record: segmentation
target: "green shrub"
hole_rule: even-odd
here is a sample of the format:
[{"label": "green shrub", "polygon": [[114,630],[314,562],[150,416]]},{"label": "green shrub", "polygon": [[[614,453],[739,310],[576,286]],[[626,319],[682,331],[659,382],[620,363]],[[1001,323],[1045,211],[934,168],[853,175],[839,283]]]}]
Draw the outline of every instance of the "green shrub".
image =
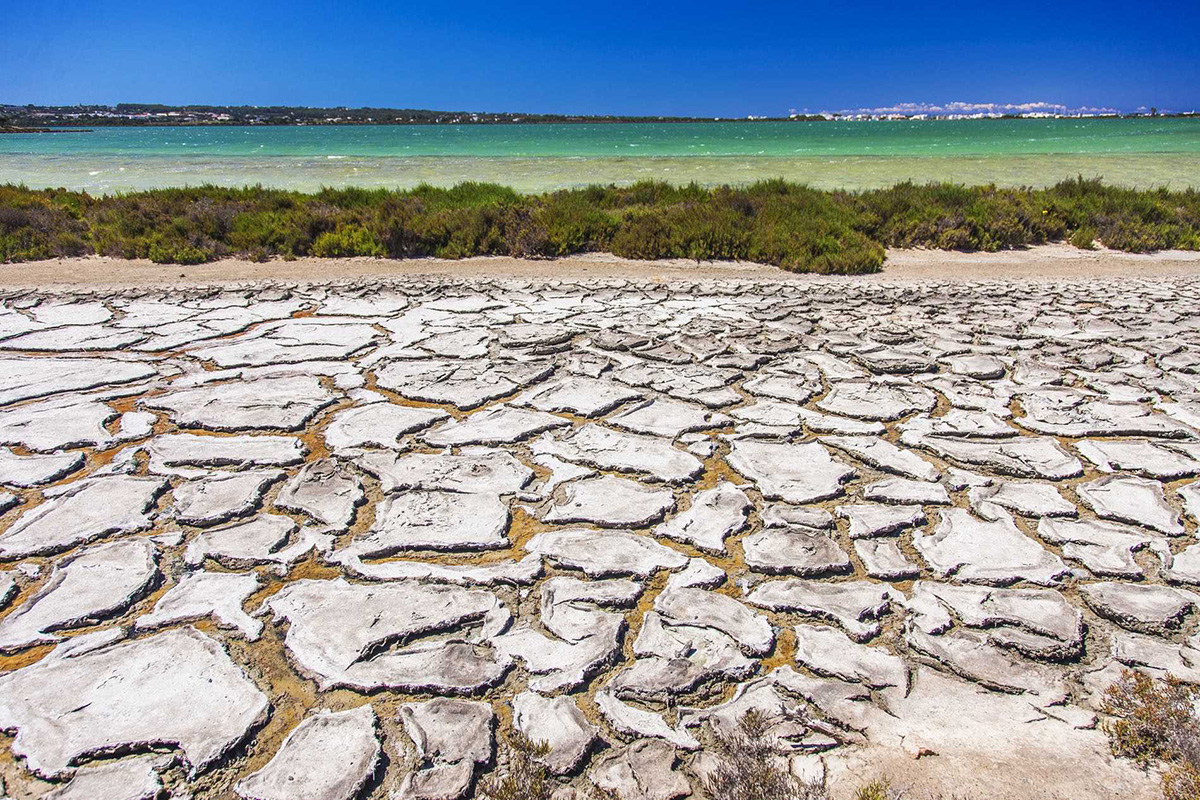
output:
[{"label": "green shrub", "polygon": [[648,211],[632,213],[624,219],[610,241],[610,249],[614,255],[635,259],[655,259],[671,257],[671,230],[668,221],[661,215]]},{"label": "green shrub", "polygon": [[212,260],[212,254],[192,245],[156,241],[149,246],[148,255],[151,261],[162,264],[170,264],[193,265],[207,262]]},{"label": "green shrub", "polygon": [[855,794],[854,800],[894,800],[895,795],[892,793],[890,782],[885,778],[876,778],[858,788]]},{"label": "green shrub", "polygon": [[888,246],[990,251],[1064,240],[1085,248],[1097,240],[1114,249],[1140,253],[1168,248],[1200,249],[1200,192],[1167,190],[1137,191],[1078,177],[1041,190],[910,183],[859,193],[821,191],[781,180],[762,181],[740,188],[641,182],[628,187],[590,186],[529,197],[495,184],[467,182],[447,189],[423,185],[407,191],[349,188],[306,194],[257,186],[238,189],[210,186],[157,190],[96,198],[83,193],[0,185],[0,261],[19,261],[94,253],[125,258],[148,258],[166,263],[194,263],[236,255],[253,259],[367,256],[463,258],[488,254],[547,258],[597,250],[635,259],[750,260],[798,271],[849,274],[879,271]]},{"label": "green shrub", "polygon": [[[585,194],[580,192],[559,192],[534,203],[516,215],[509,215],[506,221],[509,226],[519,226],[508,230],[506,238],[510,243],[510,254],[553,257],[605,249],[619,223],[618,216],[589,202]],[[532,242],[540,242],[541,246],[532,246]],[[517,242],[525,245],[513,247]]]},{"label": "green shrub", "polygon": [[19,186],[0,186],[0,262],[14,262],[53,258],[78,256],[90,251],[86,240],[87,226],[81,219],[81,196],[54,190],[35,192]]},{"label": "green shrub", "polygon": [[1089,250],[1096,250],[1096,232],[1094,228],[1084,226],[1074,231],[1068,239],[1070,244],[1080,249]]},{"label": "green shrub", "polygon": [[313,256],[333,258],[346,257],[383,257],[386,253],[385,249],[372,232],[359,225],[352,225],[320,234],[313,243],[311,252]]}]

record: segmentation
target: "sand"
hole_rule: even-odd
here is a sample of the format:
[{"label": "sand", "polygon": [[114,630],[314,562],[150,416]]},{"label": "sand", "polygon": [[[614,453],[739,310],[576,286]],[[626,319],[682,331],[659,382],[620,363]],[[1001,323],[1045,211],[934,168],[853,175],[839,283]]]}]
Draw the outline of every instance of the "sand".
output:
[{"label": "sand", "polygon": [[[792,273],[766,265],[737,262],[696,262],[685,260],[636,261],[605,254],[586,254],[551,260],[534,260],[505,257],[480,257],[461,260],[427,259],[303,259],[257,263],[232,259],[197,266],[161,265],[147,261],[88,257],[0,265],[0,287],[48,289],[56,286],[125,287],[192,285],[272,281],[292,283],[318,283],[365,277],[449,276],[470,278],[567,279],[608,277],[660,281],[730,278],[750,280],[815,280],[828,278]],[[891,250],[882,274],[839,278],[851,281],[890,281],[1065,280],[1099,278],[1170,278],[1200,274],[1200,252],[1167,251],[1151,254],[1131,254],[1108,250],[1084,251],[1067,245],[1057,244],[993,253],[965,253],[930,250]]]}]

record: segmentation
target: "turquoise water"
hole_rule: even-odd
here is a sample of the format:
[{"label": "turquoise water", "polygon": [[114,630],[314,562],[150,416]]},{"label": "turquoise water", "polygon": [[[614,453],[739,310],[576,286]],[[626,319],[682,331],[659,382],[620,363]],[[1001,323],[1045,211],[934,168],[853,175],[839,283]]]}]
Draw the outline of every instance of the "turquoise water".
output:
[{"label": "turquoise water", "polygon": [[409,186],[422,182],[448,184],[464,180],[492,180],[531,192],[595,182],[626,183],[644,178],[711,183],[738,183],[766,177],[784,177],[828,188],[885,186],[905,179],[1040,185],[1079,173],[1129,185],[1200,186],[1200,119],[1095,119],[878,122],[553,125],[101,128],[89,133],[0,135],[0,182],[22,182],[32,186],[58,186],[102,192],[208,182],[229,185],[253,183],[309,190],[324,185]]}]

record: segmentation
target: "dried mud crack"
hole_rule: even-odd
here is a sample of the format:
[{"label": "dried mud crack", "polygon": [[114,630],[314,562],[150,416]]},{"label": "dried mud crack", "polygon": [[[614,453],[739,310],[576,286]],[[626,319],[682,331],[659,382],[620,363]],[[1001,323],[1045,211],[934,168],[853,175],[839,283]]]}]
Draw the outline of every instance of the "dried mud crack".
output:
[{"label": "dried mud crack", "polygon": [[630,800],[701,796],[714,742],[755,709],[790,770],[843,798],[878,774],[914,791],[988,797],[1157,796],[1157,779],[1111,757],[1097,722],[1105,691],[1127,667],[1200,684],[1200,279],[859,283],[828,281],[457,280],[445,276],[312,284],[3,292],[0,318],[0,794],[13,798],[465,798],[497,764],[497,741],[512,730],[549,746],[541,755],[564,800],[594,784]]}]

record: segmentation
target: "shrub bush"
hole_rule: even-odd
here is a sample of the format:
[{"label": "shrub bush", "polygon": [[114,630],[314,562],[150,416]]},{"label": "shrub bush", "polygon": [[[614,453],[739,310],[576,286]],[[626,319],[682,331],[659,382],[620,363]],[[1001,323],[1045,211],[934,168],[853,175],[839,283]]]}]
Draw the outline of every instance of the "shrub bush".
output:
[{"label": "shrub bush", "polygon": [[[481,800],[550,800],[559,785],[550,776],[542,761],[551,748],[544,742],[534,742],[518,732],[510,730],[503,735],[498,768],[478,782],[475,794]],[[575,796],[590,800],[623,800],[614,794],[601,789],[593,784],[587,784]]]},{"label": "shrub bush", "polygon": [[350,225],[320,234],[313,243],[311,250],[313,256],[330,258],[353,257],[381,257],[386,255],[386,249],[373,233],[360,225]]},{"label": "shrub bush", "polygon": [[738,731],[731,734],[717,734],[714,743],[715,766],[705,777],[703,784],[704,795],[712,800],[827,800],[824,784],[802,781],[791,773],[786,759],[779,754],[777,742],[771,737],[767,720],[759,710],[751,710],[740,719]]},{"label": "shrub bush", "polygon": [[1096,232],[1094,228],[1085,226],[1073,231],[1068,240],[1070,244],[1080,249],[1088,250],[1092,250],[1096,249]]},{"label": "shrub bush", "polygon": [[501,752],[502,765],[495,773],[482,779],[477,787],[477,795],[484,800],[549,800],[556,786],[550,779],[546,769],[540,760],[549,752],[549,746],[542,742],[534,742],[517,732],[511,732],[503,739],[506,746]]},{"label": "shrub bush", "polygon": [[170,264],[193,265],[203,263],[212,260],[212,254],[198,247],[184,244],[161,241],[155,241],[149,246],[148,255],[151,261],[162,264]]},{"label": "shrub bush", "polygon": [[86,240],[87,226],[81,219],[83,195],[52,191],[35,192],[19,186],[0,186],[0,262],[13,262],[83,255],[91,250]]},{"label": "shrub bush", "polygon": [[1200,699],[1200,687],[1188,684],[1171,675],[1161,682],[1135,670],[1124,670],[1120,679],[1107,689],[1101,710],[1112,717],[1101,725],[1108,736],[1113,755],[1131,759],[1144,768],[1160,765],[1164,768],[1162,781],[1165,800],[1197,800],[1200,796],[1200,713],[1196,710]]},{"label": "shrub bush", "polygon": [[1196,191],[1137,191],[1078,177],[1041,190],[910,183],[859,193],[821,191],[780,180],[762,181],[740,188],[641,182],[628,187],[592,186],[527,197],[500,185],[467,182],[447,189],[423,185],[410,190],[324,189],[312,195],[253,186],[237,189],[210,186],[157,190],[96,198],[83,193],[0,185],[0,261],[21,261],[89,253],[191,264],[237,254],[251,259],[368,256],[461,258],[482,255],[546,257],[601,251],[635,259],[752,260],[798,271],[847,274],[879,271],[888,247],[994,250],[1065,240],[1084,248],[1097,240],[1109,247],[1138,253],[1166,248],[1200,249],[1200,195]]}]

